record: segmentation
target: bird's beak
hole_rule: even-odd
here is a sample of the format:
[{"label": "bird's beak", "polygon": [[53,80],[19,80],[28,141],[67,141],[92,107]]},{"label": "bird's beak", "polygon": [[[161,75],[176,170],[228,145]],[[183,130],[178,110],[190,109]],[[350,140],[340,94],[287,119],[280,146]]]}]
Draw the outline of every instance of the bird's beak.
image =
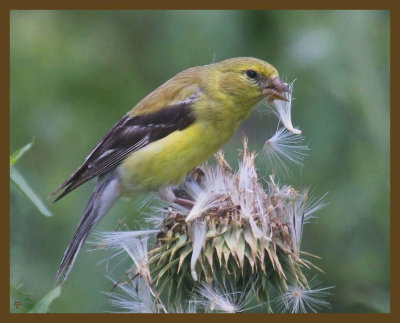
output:
[{"label": "bird's beak", "polygon": [[288,101],[287,97],[285,97],[284,92],[290,93],[290,91],[286,83],[282,82],[279,77],[274,77],[270,79],[269,80],[268,85],[265,89],[264,92],[268,97],[268,102],[270,103],[274,101],[274,99],[280,99],[278,100]]}]

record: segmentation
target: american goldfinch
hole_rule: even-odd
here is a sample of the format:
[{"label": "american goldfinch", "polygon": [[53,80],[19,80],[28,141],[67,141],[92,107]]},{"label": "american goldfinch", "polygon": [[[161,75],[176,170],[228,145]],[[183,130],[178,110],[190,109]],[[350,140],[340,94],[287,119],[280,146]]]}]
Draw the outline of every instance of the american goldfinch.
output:
[{"label": "american goldfinch", "polygon": [[55,279],[63,283],[69,274],[80,249],[90,233],[120,196],[137,194],[161,189],[181,182],[187,173],[203,162],[227,142],[239,126],[249,115],[253,106],[265,98],[271,102],[275,99],[286,100],[282,93],[289,91],[286,85],[280,79],[277,71],[271,64],[255,58],[245,57],[230,59],[208,65],[189,68],[176,75],[144,98],[118,122],[111,129],[89,154],[81,166],[53,193],[48,197],[52,197],[63,190],[54,201],[58,200],[85,182],[93,178],[97,178],[96,185],[75,233],[71,243],[66,250]]}]

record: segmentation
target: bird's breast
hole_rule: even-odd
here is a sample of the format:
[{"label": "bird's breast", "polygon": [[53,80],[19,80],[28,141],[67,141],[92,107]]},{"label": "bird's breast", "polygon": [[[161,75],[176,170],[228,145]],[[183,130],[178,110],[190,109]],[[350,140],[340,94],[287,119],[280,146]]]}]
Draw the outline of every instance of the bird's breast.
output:
[{"label": "bird's breast", "polygon": [[186,174],[207,159],[227,142],[237,128],[238,124],[231,125],[222,129],[208,123],[198,121],[182,131],[175,131],[164,138],[151,143],[145,147],[130,154],[118,168],[121,179],[123,193],[128,195],[133,193],[157,190],[162,186],[168,184],[176,184],[182,181]]}]

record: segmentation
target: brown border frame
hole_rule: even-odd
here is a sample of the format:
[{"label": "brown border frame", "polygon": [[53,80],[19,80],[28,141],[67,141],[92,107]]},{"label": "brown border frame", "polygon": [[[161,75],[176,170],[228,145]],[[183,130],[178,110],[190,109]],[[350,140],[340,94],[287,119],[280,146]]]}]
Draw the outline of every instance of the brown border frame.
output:
[{"label": "brown border frame", "polygon": [[[9,82],[10,10],[27,9],[73,9],[77,10],[154,9],[303,9],[314,10],[351,9],[391,10],[391,35],[400,30],[400,23],[399,6],[395,6],[395,1],[383,0],[378,1],[366,0],[341,0],[329,1],[307,0],[289,0],[279,1],[253,0],[239,1],[235,0],[225,1],[205,0],[193,2],[178,0],[99,0],[95,1],[85,0],[5,0],[1,5],[0,21],[1,27],[1,39],[6,49],[0,52],[1,57],[2,105],[1,114],[4,125],[1,129],[2,146],[4,155],[1,164],[1,197],[4,210],[4,233],[1,237],[3,253],[6,264],[1,265],[1,318],[6,321],[25,322],[60,321],[69,322],[76,319],[86,321],[102,321],[106,320],[119,321],[133,320],[137,322],[160,320],[164,322],[175,322],[189,320],[212,320],[217,319],[221,322],[240,321],[248,319],[260,321],[284,321],[299,320],[332,322],[340,320],[384,322],[399,320],[399,289],[394,288],[400,285],[398,275],[399,271],[399,259],[395,253],[400,245],[399,236],[395,231],[399,226],[399,218],[394,215],[399,213],[399,207],[393,201],[393,197],[399,194],[395,179],[399,179],[399,170],[392,166],[399,163],[398,151],[394,148],[398,145],[396,129],[391,126],[390,130],[391,140],[391,200],[390,204],[391,210],[391,314],[315,314],[303,315],[281,314],[270,315],[262,314],[222,315],[214,314],[209,314],[205,317],[201,314],[186,316],[189,314],[137,314],[133,316],[129,314],[9,314],[9,307],[9,240],[9,206],[9,187],[7,179],[9,175],[9,108],[9,100],[10,86]],[[399,71],[399,44],[391,37],[391,56],[390,60],[391,74],[391,113],[391,125],[400,117],[397,107],[399,103],[398,79]]]}]

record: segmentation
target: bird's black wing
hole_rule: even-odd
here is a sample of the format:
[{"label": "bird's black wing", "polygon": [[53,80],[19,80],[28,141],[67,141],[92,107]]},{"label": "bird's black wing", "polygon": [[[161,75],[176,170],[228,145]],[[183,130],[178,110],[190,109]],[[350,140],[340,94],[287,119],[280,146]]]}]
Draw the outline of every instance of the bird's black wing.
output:
[{"label": "bird's black wing", "polygon": [[150,143],[163,138],[175,131],[183,130],[195,121],[192,106],[196,99],[195,96],[176,104],[145,115],[131,116],[127,114],[110,130],[88,156],[83,164],[55,191],[48,197],[51,198],[64,189],[64,191],[55,199],[53,203],[57,201],[76,188],[90,179],[103,174],[118,166],[127,156],[133,152],[142,148]]}]

